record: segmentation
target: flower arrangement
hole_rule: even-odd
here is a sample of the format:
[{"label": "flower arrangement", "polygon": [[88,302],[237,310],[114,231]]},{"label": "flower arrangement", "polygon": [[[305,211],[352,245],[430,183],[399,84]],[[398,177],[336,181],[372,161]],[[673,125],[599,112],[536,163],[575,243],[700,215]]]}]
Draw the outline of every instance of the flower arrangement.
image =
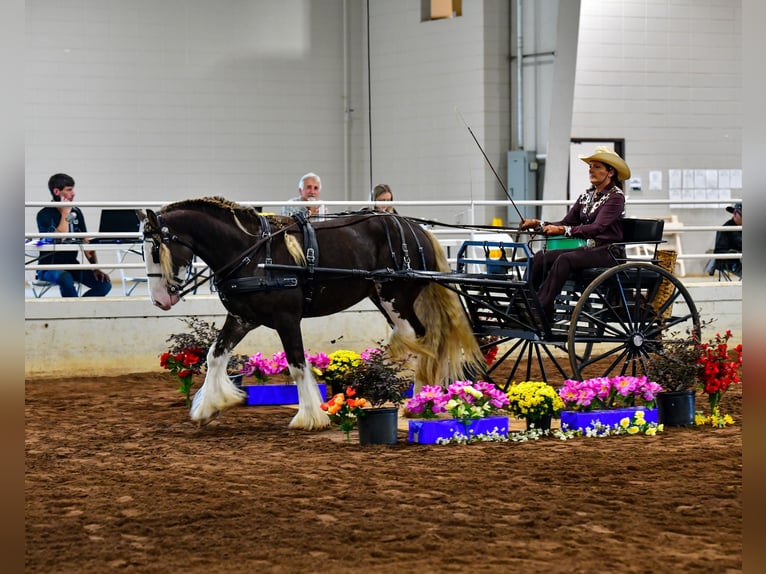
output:
[{"label": "flower arrangement", "polygon": [[397,361],[390,358],[387,347],[381,348],[368,348],[361,354],[359,363],[347,368],[344,380],[347,386],[355,390],[357,394],[364,397],[372,407],[380,407],[389,402],[398,407],[405,399],[404,394],[413,382],[403,374],[404,360]]},{"label": "flower arrangement", "polygon": [[446,404],[449,399],[444,387],[435,385],[424,385],[419,393],[407,402],[406,409],[409,413],[417,415],[421,418],[426,419],[436,419],[440,413],[446,413]]},{"label": "flower arrangement", "polygon": [[186,399],[186,406],[189,407],[191,402],[190,396],[193,374],[200,373],[203,362],[201,359],[203,350],[197,346],[190,348],[186,348],[179,352],[174,354],[167,352],[163,353],[160,358],[160,366],[170,371],[172,375],[180,381],[180,385],[178,391],[184,394]]},{"label": "flower arrangement", "polygon": [[337,393],[329,400],[321,405],[322,410],[326,411],[331,421],[335,424],[345,433],[347,442],[350,442],[350,433],[356,424],[358,416],[362,415],[362,409],[368,402],[363,398],[354,398],[357,392],[349,386],[344,393]]},{"label": "flower arrangement", "polygon": [[508,398],[503,392],[496,388],[494,384],[483,381],[472,382],[466,381],[456,381],[447,387],[446,392],[440,387],[424,386],[420,392],[407,402],[406,409],[413,414],[422,414],[424,418],[433,418],[440,413],[448,413],[454,418],[464,423],[471,420],[475,420],[487,417],[505,408],[508,404]]},{"label": "flower arrangement", "polygon": [[[254,377],[259,383],[263,384],[267,383],[270,377],[276,375],[288,372],[288,363],[286,359],[284,351],[274,353],[272,356],[266,356],[258,352],[246,358],[239,372],[244,376],[249,377]],[[327,367],[330,361],[329,357],[323,353],[318,353],[314,354],[305,352],[305,357],[308,364],[311,365],[313,371],[316,376],[322,376],[322,370]]]},{"label": "flower arrangement", "polygon": [[559,395],[565,405],[566,410],[585,412],[602,409],[610,409],[640,406],[654,409],[657,393],[664,389],[658,383],[649,381],[645,375],[639,377],[629,376],[601,377],[578,381],[567,379],[559,390]]},{"label": "flower arrangement", "polygon": [[517,418],[533,421],[538,420],[544,416],[549,415],[553,417],[558,417],[565,406],[564,402],[553,387],[544,382],[527,381],[519,383],[513,383],[506,395],[508,399],[508,411]]},{"label": "flower arrangement", "polygon": [[345,379],[351,371],[361,364],[362,358],[360,354],[349,350],[338,350],[328,354],[328,363],[322,375],[323,379],[331,385],[334,393],[340,392],[344,387],[345,383]]},{"label": "flower arrangement", "polygon": [[697,361],[700,368],[700,381],[702,389],[708,396],[711,414],[706,421],[716,426],[725,426],[732,417],[721,416],[720,409],[720,401],[722,396],[731,384],[736,384],[740,382],[739,371],[742,365],[742,344],[737,345],[734,349],[734,359],[729,356],[728,342],[732,337],[732,331],[728,330],[722,335],[716,332],[715,339],[700,345],[700,356]]},{"label": "flower arrangement", "polygon": [[647,422],[643,411],[637,410],[631,418],[626,417],[622,419],[619,424],[618,430],[624,430],[624,433],[630,435],[643,434],[649,436],[654,436],[658,432],[662,432],[664,429],[664,425],[655,423]]},{"label": "flower arrangement", "polygon": [[[172,355],[176,355],[185,351],[194,351],[200,358],[199,367],[196,372],[203,372],[206,368],[207,352],[218,336],[219,332],[215,327],[215,323],[209,323],[198,317],[179,318],[189,327],[187,332],[171,334],[166,340],[170,345],[168,352]],[[234,354],[230,358],[227,366],[230,372],[239,372],[248,356],[241,354]]]}]

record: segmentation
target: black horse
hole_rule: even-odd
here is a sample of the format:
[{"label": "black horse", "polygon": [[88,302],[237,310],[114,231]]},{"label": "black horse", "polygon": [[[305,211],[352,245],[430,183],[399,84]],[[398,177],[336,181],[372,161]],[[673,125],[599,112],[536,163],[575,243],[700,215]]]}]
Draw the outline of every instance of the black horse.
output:
[{"label": "black horse", "polygon": [[228,314],[221,331],[208,353],[206,379],[192,401],[191,418],[203,426],[228,407],[241,403],[245,394],[232,383],[225,369],[233,349],[249,331],[261,325],[276,329],[284,348],[290,373],[298,387],[299,408],[289,427],[311,430],[329,427],[329,419],[320,407],[322,401],[312,370],[306,365],[300,323],[302,318],[335,314],[369,297],[382,312],[393,329],[388,343],[394,356],[414,355],[418,361],[415,369],[416,389],[425,384],[440,384],[478,366],[482,360],[472,329],[456,293],[427,279],[428,273],[449,271],[448,263],[435,237],[413,221],[399,215],[372,211],[351,213],[315,223],[279,216],[263,216],[254,209],[215,196],[171,203],[156,213],[148,209],[141,224],[151,300],[165,311],[178,302],[188,284],[186,278],[194,254],[201,258],[213,272],[215,285]]}]

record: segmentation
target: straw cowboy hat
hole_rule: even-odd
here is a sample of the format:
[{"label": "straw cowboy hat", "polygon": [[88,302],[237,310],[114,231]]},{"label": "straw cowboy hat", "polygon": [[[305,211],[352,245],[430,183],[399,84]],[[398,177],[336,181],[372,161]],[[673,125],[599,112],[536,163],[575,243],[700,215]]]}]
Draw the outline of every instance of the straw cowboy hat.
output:
[{"label": "straw cowboy hat", "polygon": [[586,163],[590,163],[592,161],[598,161],[607,164],[615,169],[620,180],[626,180],[630,178],[631,174],[631,170],[625,161],[614,151],[604,146],[598,146],[592,155],[588,156],[579,155],[578,158]]}]

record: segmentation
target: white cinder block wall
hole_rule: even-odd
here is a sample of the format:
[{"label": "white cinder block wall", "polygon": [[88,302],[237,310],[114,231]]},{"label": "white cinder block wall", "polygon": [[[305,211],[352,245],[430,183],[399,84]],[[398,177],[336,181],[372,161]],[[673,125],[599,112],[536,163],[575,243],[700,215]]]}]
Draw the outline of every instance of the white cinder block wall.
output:
[{"label": "white cinder block wall", "polygon": [[[79,200],[118,199],[172,200],[216,194],[235,200],[283,199],[295,195],[299,177],[309,170],[322,175],[326,199],[342,199],[344,182],[343,19],[342,0],[255,0],[251,1],[163,0],[158,2],[53,0],[35,0],[26,3],[27,87],[26,199],[48,200],[47,178],[58,170],[75,177]],[[27,229],[35,229],[33,212],[27,214]],[[92,228],[98,220],[96,215],[85,214]]]},{"label": "white cinder block wall", "polygon": [[[634,175],[641,178],[644,190],[628,194],[633,199],[663,199],[669,196],[668,169],[706,170],[741,169],[742,75],[741,0],[582,0],[572,132],[574,138],[625,138],[627,160]],[[666,205],[631,209],[633,215],[666,215],[674,212],[685,225],[720,225],[731,216],[721,208],[669,209]],[[684,234],[684,251],[700,253],[713,246],[714,232]],[[649,171],[662,172],[662,189],[655,191],[649,190]],[[705,261],[687,261],[687,273],[701,273]],[[743,189],[731,188],[732,197],[744,197]]]},{"label": "white cinder block wall", "polygon": [[[385,2],[371,2],[371,62],[373,183],[385,182],[391,185],[397,199],[455,200],[460,199],[504,199],[504,195],[456,110],[462,114],[500,174],[505,174],[505,153],[509,145],[508,2],[488,1],[463,2],[462,17],[422,22],[420,1],[395,0]],[[448,223],[466,222],[462,208],[419,208],[410,206],[400,211],[424,217],[441,217]],[[481,213],[479,224],[492,215]]]}]

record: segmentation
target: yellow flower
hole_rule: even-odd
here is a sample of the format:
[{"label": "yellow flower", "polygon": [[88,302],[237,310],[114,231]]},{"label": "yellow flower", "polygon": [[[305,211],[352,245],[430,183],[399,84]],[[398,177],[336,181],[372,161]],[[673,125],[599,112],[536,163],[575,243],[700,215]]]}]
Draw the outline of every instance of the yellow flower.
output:
[{"label": "yellow flower", "polygon": [[624,417],[626,418],[621,419],[619,424],[620,424],[621,427],[626,428],[630,425],[630,420],[628,417]]},{"label": "yellow flower", "polygon": [[638,433],[639,432],[639,428],[636,426],[631,426],[627,428],[628,435],[629,434],[633,435]]},{"label": "yellow flower", "polygon": [[651,427],[647,429],[645,433],[648,436],[655,436],[656,432],[657,429],[655,427]]},{"label": "yellow flower", "polygon": [[635,412],[635,417],[637,425],[638,424],[642,424],[645,422],[644,415],[644,411],[640,410],[639,410]]}]

